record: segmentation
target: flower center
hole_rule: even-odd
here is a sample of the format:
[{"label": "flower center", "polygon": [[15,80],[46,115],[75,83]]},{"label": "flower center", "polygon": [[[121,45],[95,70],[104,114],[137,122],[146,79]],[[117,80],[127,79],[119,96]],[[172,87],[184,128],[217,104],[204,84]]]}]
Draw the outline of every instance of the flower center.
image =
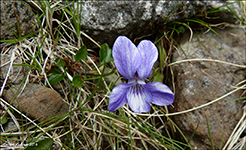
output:
[{"label": "flower center", "polygon": [[133,83],[132,87],[133,86],[138,86],[138,83],[140,87],[141,86],[143,87],[140,89],[144,88],[142,85],[146,84],[144,80],[144,79],[139,78],[137,71],[135,74],[135,78],[128,79],[128,82],[126,83],[130,84]]},{"label": "flower center", "polygon": [[136,83],[138,79],[138,73],[136,71],[135,75]]},{"label": "flower center", "polygon": [[[130,88],[131,93],[133,94],[137,94],[137,95],[141,94],[141,92],[145,91],[142,89],[144,89],[143,85],[139,84],[137,83],[139,82],[135,82]],[[136,80],[137,80],[137,79],[136,78]]]}]

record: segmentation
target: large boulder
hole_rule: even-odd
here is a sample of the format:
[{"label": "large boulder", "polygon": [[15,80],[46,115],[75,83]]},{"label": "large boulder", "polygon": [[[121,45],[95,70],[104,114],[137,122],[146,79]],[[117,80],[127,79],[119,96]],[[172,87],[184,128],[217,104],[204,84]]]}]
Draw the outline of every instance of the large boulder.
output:
[{"label": "large boulder", "polygon": [[[161,0],[153,1],[87,1],[82,0],[78,1],[79,5],[79,11],[81,15],[81,24],[82,30],[100,44],[108,43],[111,47],[117,36],[121,35],[125,35],[132,39],[152,34],[158,29],[156,28],[162,28],[164,21],[169,14],[173,8],[175,8],[171,14],[168,22],[189,18],[197,14],[201,14],[205,15],[208,10],[224,5],[229,2],[223,0],[217,1],[165,1]],[[214,19],[218,22],[224,22],[222,21],[233,23],[238,20],[234,14],[228,10],[214,14],[212,14],[219,18]],[[237,3],[232,4],[228,5],[240,16],[240,5],[238,1]],[[219,9],[228,8],[225,6]],[[75,11],[77,6],[75,2]],[[207,15],[211,17],[211,14]]]},{"label": "large boulder", "polygon": [[[235,88],[239,82],[245,80],[245,69],[227,64],[218,63],[211,61],[195,61],[190,63],[188,62],[179,64],[174,66],[176,77],[176,86],[174,106],[175,106],[174,111],[178,112],[194,108],[212,101],[222,96],[235,89]],[[185,134],[188,139],[195,130],[199,122],[199,126],[194,137],[191,141],[191,145],[200,149],[211,149],[211,144],[208,131],[206,118],[208,120],[214,144],[216,149],[218,149],[223,136],[223,144],[225,144],[240,118],[241,118],[243,105],[242,101],[233,101],[241,96],[243,90],[239,90],[210,105],[194,111],[175,116],[174,119],[176,123]],[[232,63],[244,65],[246,56],[245,51],[246,47],[245,38],[245,31],[239,28],[233,29],[227,29],[221,30],[216,30],[217,35],[211,31],[207,33],[194,33],[197,35],[191,41],[181,44],[181,49],[173,54],[173,61],[177,61],[185,59],[204,58],[220,60]]]}]

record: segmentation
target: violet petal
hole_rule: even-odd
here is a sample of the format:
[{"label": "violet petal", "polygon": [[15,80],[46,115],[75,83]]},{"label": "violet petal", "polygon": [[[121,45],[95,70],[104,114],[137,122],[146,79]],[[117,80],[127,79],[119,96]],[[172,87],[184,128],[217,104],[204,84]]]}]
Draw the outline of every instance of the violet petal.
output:
[{"label": "violet petal", "polygon": [[155,45],[151,41],[147,40],[142,40],[137,47],[139,51],[141,54],[142,58],[142,62],[141,66],[137,70],[139,78],[148,78],[150,74],[154,64],[156,61],[158,57],[158,51]]},{"label": "violet petal", "polygon": [[129,88],[131,89],[127,92],[127,96],[128,103],[130,107],[134,112],[139,113],[144,112],[148,112],[150,109],[151,95],[148,90],[145,89],[143,85],[135,83]]},{"label": "violet petal", "polygon": [[151,93],[152,97],[151,103],[161,106],[168,105],[172,104],[174,100],[174,95],[172,91],[171,91],[169,87],[164,84],[160,82],[150,82],[152,83],[145,84],[144,87]]},{"label": "violet petal", "polygon": [[116,110],[126,104],[127,102],[126,94],[129,89],[131,85],[131,84],[122,83],[118,85],[112,90],[112,91],[110,95],[109,102],[108,110],[111,112]]},{"label": "violet petal", "polygon": [[131,41],[131,40],[124,36],[119,36],[116,40],[113,46],[112,54],[115,62],[115,65],[120,74],[126,79],[135,78],[135,74],[142,62],[141,54],[140,54],[138,49],[137,48]]}]

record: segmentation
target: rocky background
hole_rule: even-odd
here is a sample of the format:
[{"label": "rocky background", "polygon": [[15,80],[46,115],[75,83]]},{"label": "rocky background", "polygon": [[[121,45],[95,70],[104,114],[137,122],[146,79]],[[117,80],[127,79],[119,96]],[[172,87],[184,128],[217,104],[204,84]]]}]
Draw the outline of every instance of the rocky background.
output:
[{"label": "rocky background", "polygon": [[[179,21],[196,16],[198,14],[206,15],[206,11],[224,5],[229,2],[224,0],[216,1],[156,1],[84,1],[79,4],[79,9],[81,13],[81,27],[83,31],[100,44],[107,43],[111,47],[116,38],[120,35],[125,35],[133,40],[136,39],[150,38],[156,35],[163,35],[165,25],[174,21]],[[191,62],[177,64],[173,66],[175,79],[175,107],[170,110],[176,112],[190,109],[209,102],[235,89],[236,84],[245,79],[245,69],[220,63],[201,61]],[[216,59],[238,64],[245,65],[245,48],[246,50],[245,25],[242,29],[239,26],[233,27],[240,21],[231,11],[227,10],[219,13],[215,13],[211,16],[202,17],[204,20],[215,24],[224,22],[232,26],[222,29],[216,29],[217,35],[211,31],[207,32],[200,32],[196,31],[191,41],[186,36],[191,34],[188,32],[181,37],[180,48],[172,53],[173,62],[189,58],[207,58]],[[199,122],[199,126],[193,139],[190,141],[191,145],[200,149],[211,149],[211,145],[208,133],[206,119],[208,120],[216,149],[218,149],[223,136],[223,143],[224,145],[242,115],[243,107],[243,101],[229,101],[241,97],[243,91],[238,91],[221,100],[206,107],[184,114],[173,116],[173,120],[189,139]],[[30,3],[31,8],[35,10],[35,6],[27,1],[18,2],[14,3],[5,1],[1,1],[1,40],[16,38],[9,28],[10,27],[17,33],[16,23],[17,25],[16,13],[20,26],[21,35],[27,35],[35,30],[35,17],[31,10],[26,8]],[[31,84],[25,88],[37,94],[25,95],[20,96],[20,101],[23,101],[23,110],[32,117],[42,121],[55,113],[59,112],[61,108],[68,109],[67,106],[59,101],[60,97],[57,92]],[[230,5],[238,16],[242,18],[240,2],[237,2]],[[61,103],[53,110],[48,110],[41,116],[35,115],[40,113],[38,109],[53,109],[54,103]],[[83,38],[87,47],[96,47],[93,43]],[[12,75],[13,84],[18,84],[23,79],[15,79],[16,75]],[[8,91],[4,96],[10,102],[13,96]],[[55,102],[50,102],[49,97],[47,93],[57,97]],[[1,66],[1,79],[4,79],[6,70]],[[37,109],[31,109],[25,101],[35,101],[29,104]],[[7,58],[1,58],[1,65],[5,63]],[[42,92],[34,91],[40,89],[47,92]],[[18,77],[23,78],[23,73]],[[171,14],[168,13],[175,8]],[[37,96],[43,98],[38,100]],[[215,17],[217,19],[208,19]],[[7,21],[9,26],[5,22]]]},{"label": "rocky background", "polygon": [[[158,0],[156,1],[97,1],[93,2],[89,1],[85,1],[79,5],[79,7],[81,14],[81,26],[84,30],[90,36],[101,44],[106,43],[112,45],[115,39],[120,35],[127,35],[131,39],[132,39],[146,35],[153,34],[153,32],[159,32],[159,29],[162,27],[168,13],[174,8],[175,8],[171,14],[179,14],[169,17],[168,22],[177,21],[183,19],[192,17],[198,14],[205,14],[206,11],[213,8],[221,6],[228,2],[222,1],[168,1]],[[226,12],[214,14],[218,17],[215,22],[222,22],[224,21],[232,23],[238,20],[232,13],[226,11]],[[238,3],[236,3],[231,6],[237,8],[236,11],[240,16],[240,8]]]},{"label": "rocky background", "polygon": [[[30,33],[34,32],[35,28],[36,20],[34,15],[31,10],[26,7],[27,6],[31,7],[27,4],[28,3],[22,2],[23,3],[17,2],[13,3],[13,1],[7,1],[1,0],[1,4],[0,6],[1,10],[0,27],[1,32],[0,33],[0,39],[12,39],[16,37],[14,33],[10,30],[12,29],[15,33],[20,34],[23,36],[24,36]],[[18,31],[17,25],[18,23],[21,31]]]},{"label": "rocky background", "polygon": [[[183,111],[189,109],[205,104],[222,96],[235,89],[235,86],[241,81],[245,80],[245,71],[240,68],[215,62],[209,62],[199,61],[197,62],[177,64],[174,68],[176,76],[176,92],[175,112]],[[199,126],[196,132],[195,136],[191,142],[193,146],[203,149],[208,149],[211,145],[208,133],[207,123],[206,119],[208,120],[215,147],[218,150],[223,136],[224,136],[223,143],[224,145],[242,115],[243,109],[243,105],[242,101],[231,101],[238,98],[242,95],[242,91],[238,91],[213,104],[195,111],[180,115],[174,116],[174,121],[178,124],[182,131],[186,132],[187,138],[191,136],[199,122]],[[206,58],[215,59],[238,64],[245,64],[246,48],[245,37],[246,31],[239,28],[234,29],[227,29],[227,31],[217,30],[218,35],[212,32],[206,33],[194,33],[197,35],[192,40],[181,45],[182,50],[173,52],[173,62],[185,59]]]}]

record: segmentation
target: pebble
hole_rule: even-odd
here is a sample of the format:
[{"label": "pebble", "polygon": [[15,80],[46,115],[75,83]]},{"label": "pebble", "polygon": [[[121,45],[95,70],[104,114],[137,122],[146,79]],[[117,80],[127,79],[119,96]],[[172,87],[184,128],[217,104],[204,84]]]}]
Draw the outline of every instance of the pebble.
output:
[{"label": "pebble", "polygon": [[14,85],[3,94],[4,99],[10,103],[16,108],[22,112],[29,117],[38,121],[41,122],[53,116],[63,114],[68,112],[69,108],[69,107],[63,100],[59,93],[54,90],[38,84],[28,83],[25,88],[22,94],[15,99],[14,100],[15,94],[18,95],[17,91],[20,86],[21,85]]}]

